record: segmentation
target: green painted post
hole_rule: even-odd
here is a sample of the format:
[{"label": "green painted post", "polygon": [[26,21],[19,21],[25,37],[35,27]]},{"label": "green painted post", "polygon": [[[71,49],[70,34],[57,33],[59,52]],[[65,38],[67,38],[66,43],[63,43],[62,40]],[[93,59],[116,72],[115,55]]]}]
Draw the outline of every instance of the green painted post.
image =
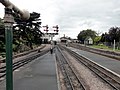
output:
[{"label": "green painted post", "polygon": [[4,18],[5,28],[5,32],[6,46],[6,90],[13,90],[13,71],[12,68],[13,70],[12,63],[12,47],[13,33],[12,29],[13,27],[14,20],[12,14],[12,9],[6,8],[5,9],[5,14]]},{"label": "green painted post", "polygon": [[9,27],[5,29],[6,45],[6,90],[13,90],[13,80],[12,67],[12,31],[11,27]]}]

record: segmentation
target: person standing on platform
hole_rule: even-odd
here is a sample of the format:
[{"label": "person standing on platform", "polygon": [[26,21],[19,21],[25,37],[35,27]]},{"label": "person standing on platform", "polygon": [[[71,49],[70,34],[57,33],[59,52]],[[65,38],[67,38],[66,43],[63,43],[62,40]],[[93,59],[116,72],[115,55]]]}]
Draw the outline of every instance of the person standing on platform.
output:
[{"label": "person standing on platform", "polygon": [[53,52],[53,48],[51,46],[50,51],[51,55]]}]

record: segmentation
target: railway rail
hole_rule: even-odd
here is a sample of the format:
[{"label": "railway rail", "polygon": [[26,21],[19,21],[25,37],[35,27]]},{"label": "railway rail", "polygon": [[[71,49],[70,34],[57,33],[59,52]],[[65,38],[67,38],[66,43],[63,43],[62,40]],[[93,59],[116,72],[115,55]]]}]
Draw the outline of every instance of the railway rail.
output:
[{"label": "railway rail", "polygon": [[67,60],[62,52],[59,47],[57,47],[56,52],[56,56],[57,62],[60,64],[58,64],[64,77],[65,83],[65,87],[66,85],[67,90],[89,90],[86,88],[89,88],[85,85],[84,85],[80,78],[79,78],[77,73],[75,71],[71,66]]},{"label": "railway rail", "polygon": [[[35,52],[40,50],[46,47],[46,45],[42,45],[41,47],[31,50],[23,52],[24,53],[20,53],[16,55],[13,55],[13,59],[15,59],[15,58],[23,56],[31,53],[31,52]],[[4,63],[5,62],[5,58],[1,59],[0,58],[0,63]]]},{"label": "railway rail", "polygon": [[[13,65],[13,71],[21,67],[30,62],[34,60],[42,55],[46,54],[49,50],[50,49],[46,49],[46,50],[40,52],[32,55],[31,56],[18,61],[14,62]],[[0,78],[3,78],[6,74],[6,66],[2,66],[4,67],[0,67]]]},{"label": "railway rail", "polygon": [[59,46],[60,48],[64,48],[69,54],[76,58],[76,60],[80,63],[81,63],[87,67],[92,71],[96,74],[94,75],[98,75],[96,76],[98,77],[108,84],[109,85],[110,85],[112,89],[113,87],[113,90],[120,90],[120,76],[118,76],[118,75],[114,73],[109,70],[108,70],[105,68],[101,66],[89,59],[81,55],[76,53],[73,51],[72,51],[69,49],[63,46]]}]

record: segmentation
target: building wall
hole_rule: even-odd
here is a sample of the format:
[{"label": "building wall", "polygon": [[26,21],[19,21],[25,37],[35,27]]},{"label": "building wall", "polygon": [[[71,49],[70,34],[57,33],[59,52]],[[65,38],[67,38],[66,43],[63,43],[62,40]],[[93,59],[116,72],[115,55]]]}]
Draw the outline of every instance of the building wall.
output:
[{"label": "building wall", "polygon": [[90,38],[86,40],[85,39],[84,44],[91,45],[93,44],[93,40]]}]

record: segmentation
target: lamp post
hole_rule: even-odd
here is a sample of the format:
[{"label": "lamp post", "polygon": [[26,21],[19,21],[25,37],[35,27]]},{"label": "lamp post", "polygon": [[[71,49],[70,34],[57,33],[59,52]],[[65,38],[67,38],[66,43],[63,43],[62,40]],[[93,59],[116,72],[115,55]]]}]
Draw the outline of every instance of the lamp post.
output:
[{"label": "lamp post", "polygon": [[13,28],[14,19],[12,15],[12,9],[8,8],[5,8],[4,22],[5,26],[5,33],[6,47],[6,90],[13,90],[13,75],[12,70],[13,72],[12,67],[12,44],[13,36],[13,32],[12,28]]},{"label": "lamp post", "polygon": [[13,27],[14,19],[13,14],[12,16],[13,11],[20,15],[22,17],[20,18],[25,20],[29,19],[30,15],[28,11],[22,11],[13,4],[8,0],[0,0],[0,4],[1,2],[5,7],[4,23],[5,25],[5,35],[6,49],[6,90],[13,90],[13,75],[12,71],[13,73],[12,58],[12,48],[13,34]]}]

